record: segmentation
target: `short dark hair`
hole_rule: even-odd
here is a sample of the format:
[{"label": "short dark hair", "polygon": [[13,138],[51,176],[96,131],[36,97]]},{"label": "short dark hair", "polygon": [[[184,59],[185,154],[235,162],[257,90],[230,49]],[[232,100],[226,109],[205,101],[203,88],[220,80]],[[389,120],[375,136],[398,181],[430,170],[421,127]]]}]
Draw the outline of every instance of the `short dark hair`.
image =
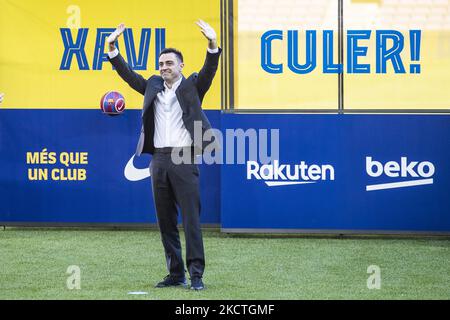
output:
[{"label": "short dark hair", "polygon": [[183,62],[183,57],[182,53],[178,50],[174,48],[165,48],[160,52],[159,57],[163,54],[174,53],[178,59],[182,62]]}]

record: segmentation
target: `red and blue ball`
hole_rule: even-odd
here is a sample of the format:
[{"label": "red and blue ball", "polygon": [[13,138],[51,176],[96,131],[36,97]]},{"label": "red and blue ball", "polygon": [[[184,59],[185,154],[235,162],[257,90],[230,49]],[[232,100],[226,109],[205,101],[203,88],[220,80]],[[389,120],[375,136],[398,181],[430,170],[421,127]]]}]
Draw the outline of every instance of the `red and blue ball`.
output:
[{"label": "red and blue ball", "polygon": [[106,93],[105,93],[101,99],[100,104],[101,109],[103,113],[110,115],[118,115],[122,113],[125,109],[125,102],[124,97],[118,92],[114,91],[110,91]]}]

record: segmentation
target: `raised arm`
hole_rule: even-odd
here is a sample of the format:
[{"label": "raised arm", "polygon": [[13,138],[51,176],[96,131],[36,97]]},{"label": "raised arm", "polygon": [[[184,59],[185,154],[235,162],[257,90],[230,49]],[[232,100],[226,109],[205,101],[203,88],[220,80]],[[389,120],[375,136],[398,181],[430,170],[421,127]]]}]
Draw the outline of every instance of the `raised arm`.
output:
[{"label": "raised arm", "polygon": [[124,80],[134,89],[143,95],[145,94],[145,90],[147,82],[141,75],[137,73],[128,65],[120,54],[115,44],[119,36],[125,31],[125,26],[122,22],[117,28],[106,40],[109,47],[108,58],[111,63],[115,68],[120,77]]},{"label": "raised arm", "polygon": [[208,41],[208,51],[206,57],[205,62],[201,70],[199,71],[196,85],[199,92],[200,98],[202,99],[210,87],[218,67],[218,63],[221,51],[217,44],[217,36],[215,30],[207,23],[201,20],[200,20],[195,23],[200,27],[200,30],[205,37]]}]

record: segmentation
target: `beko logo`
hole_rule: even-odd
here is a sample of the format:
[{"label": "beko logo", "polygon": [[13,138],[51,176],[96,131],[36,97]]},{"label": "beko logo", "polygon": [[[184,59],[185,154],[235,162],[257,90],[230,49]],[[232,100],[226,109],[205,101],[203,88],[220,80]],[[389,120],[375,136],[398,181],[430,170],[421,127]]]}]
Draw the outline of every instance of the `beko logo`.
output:
[{"label": "beko logo", "polygon": [[261,165],[255,161],[247,161],[247,180],[255,179],[258,180],[263,180],[269,187],[276,186],[317,183],[320,180],[334,180],[335,174],[333,165],[315,165],[317,164],[307,165],[304,160],[297,164],[282,164],[280,165],[278,160],[274,160],[272,164],[265,164]]},{"label": "beko logo", "polygon": [[369,176],[375,178],[381,177],[383,174],[391,178],[416,178],[411,180],[387,183],[366,185],[366,191],[371,191],[396,188],[409,187],[422,185],[433,184],[433,176],[435,172],[435,167],[432,162],[426,161],[419,162],[417,161],[408,161],[407,157],[401,157],[399,162],[393,161],[389,161],[384,164],[371,158],[369,155],[366,159],[366,171]]}]

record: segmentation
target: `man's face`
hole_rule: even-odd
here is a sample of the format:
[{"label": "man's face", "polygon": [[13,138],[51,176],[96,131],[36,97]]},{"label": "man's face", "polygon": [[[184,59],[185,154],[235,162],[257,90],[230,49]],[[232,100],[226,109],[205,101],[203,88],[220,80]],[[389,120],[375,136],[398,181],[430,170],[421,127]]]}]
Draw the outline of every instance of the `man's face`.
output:
[{"label": "man's face", "polygon": [[163,54],[159,57],[159,67],[160,73],[165,82],[173,83],[176,80],[181,76],[182,69],[185,65],[179,61],[175,53],[167,53]]}]

